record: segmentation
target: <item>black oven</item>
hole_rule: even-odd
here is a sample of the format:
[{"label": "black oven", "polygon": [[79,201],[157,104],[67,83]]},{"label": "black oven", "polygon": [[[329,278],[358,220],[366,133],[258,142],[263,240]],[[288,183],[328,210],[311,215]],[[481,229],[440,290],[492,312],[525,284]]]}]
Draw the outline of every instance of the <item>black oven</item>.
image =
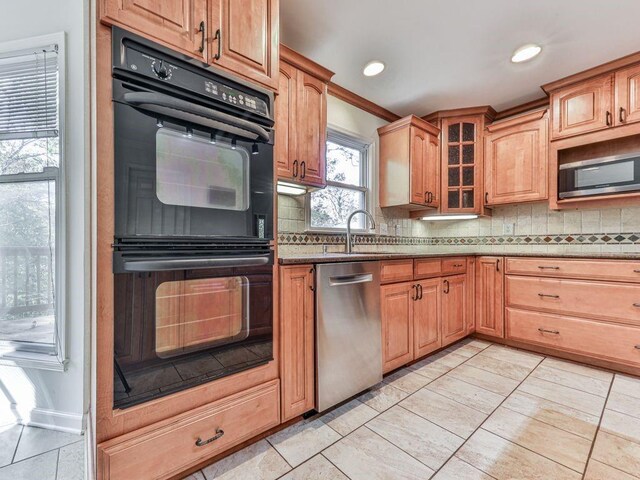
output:
[{"label": "black oven", "polygon": [[115,238],[155,239],[159,237],[179,240],[202,237],[219,237],[261,241],[273,239],[273,93],[214,70],[210,67],[115,27],[113,33],[113,76],[115,175]]},{"label": "black oven", "polygon": [[250,244],[208,245],[185,245],[167,252],[165,245],[146,245],[143,249],[138,245],[118,244],[114,256],[115,288],[114,343],[114,408],[125,408],[267,363],[273,359],[272,332],[273,250]]}]

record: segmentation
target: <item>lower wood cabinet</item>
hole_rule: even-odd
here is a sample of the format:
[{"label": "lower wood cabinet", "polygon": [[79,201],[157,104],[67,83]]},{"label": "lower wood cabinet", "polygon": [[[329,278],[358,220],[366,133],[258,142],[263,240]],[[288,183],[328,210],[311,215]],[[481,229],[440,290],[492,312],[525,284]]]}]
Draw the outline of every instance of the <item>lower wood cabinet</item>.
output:
[{"label": "lower wood cabinet", "polygon": [[314,320],[314,269],[312,265],[280,267],[280,359],[282,399],[282,420],[286,421],[313,409],[315,405]]},{"label": "lower wood cabinet", "polygon": [[475,300],[475,319],[476,323],[475,328],[476,332],[486,335],[503,338],[504,336],[504,259],[500,257],[484,256],[477,259],[476,271]]},{"label": "lower wood cabinet", "polygon": [[414,356],[413,351],[413,329],[415,304],[417,300],[417,285],[411,281],[403,283],[386,285],[381,287],[382,348],[383,356],[383,372],[385,373],[400,367],[413,360]]},{"label": "lower wood cabinet", "polygon": [[414,358],[418,358],[434,351],[441,347],[440,319],[441,313],[441,282],[440,278],[426,280],[421,280],[418,285],[418,300],[414,302],[414,313],[413,318],[414,336]]},{"label": "lower wood cabinet", "polygon": [[442,279],[442,308],[441,323],[442,345],[444,346],[454,342],[466,336],[467,332],[466,324],[469,306],[466,275],[457,275],[448,277]]}]

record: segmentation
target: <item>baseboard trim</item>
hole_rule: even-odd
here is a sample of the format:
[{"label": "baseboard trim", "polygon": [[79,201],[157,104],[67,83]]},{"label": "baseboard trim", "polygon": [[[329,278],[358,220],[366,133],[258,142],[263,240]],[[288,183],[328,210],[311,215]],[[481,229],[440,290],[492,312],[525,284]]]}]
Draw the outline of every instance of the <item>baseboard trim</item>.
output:
[{"label": "baseboard trim", "polygon": [[84,415],[67,412],[63,412],[39,408],[34,408],[22,415],[21,423],[25,425],[49,429],[69,433],[82,434],[84,430]]}]

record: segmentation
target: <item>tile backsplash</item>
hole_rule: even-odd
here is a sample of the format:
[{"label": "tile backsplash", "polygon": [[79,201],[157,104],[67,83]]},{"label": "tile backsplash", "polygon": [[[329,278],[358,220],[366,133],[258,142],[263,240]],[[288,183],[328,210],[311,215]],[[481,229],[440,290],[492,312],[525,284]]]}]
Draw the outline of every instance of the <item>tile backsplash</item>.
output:
[{"label": "tile backsplash", "polygon": [[[550,211],[546,202],[526,205],[495,207],[491,217],[455,222],[431,222],[408,219],[408,212],[401,209],[376,209],[376,235],[358,235],[354,241],[356,251],[396,251],[400,252],[427,251],[439,252],[452,250],[494,253],[522,252],[531,253],[615,253],[619,252],[640,253],[640,206],[634,207],[588,210]],[[279,210],[278,221],[280,251],[282,255],[300,253],[315,253],[321,250],[323,244],[329,245],[329,251],[342,251],[344,240],[344,234],[317,234],[305,231],[304,197],[288,197],[280,195],[278,201]],[[386,234],[380,232],[386,227]]]}]

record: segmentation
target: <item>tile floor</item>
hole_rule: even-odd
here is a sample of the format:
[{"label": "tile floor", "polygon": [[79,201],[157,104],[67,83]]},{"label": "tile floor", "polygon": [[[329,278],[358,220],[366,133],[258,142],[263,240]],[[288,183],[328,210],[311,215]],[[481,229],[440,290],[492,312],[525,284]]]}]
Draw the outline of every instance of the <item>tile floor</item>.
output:
[{"label": "tile floor", "polygon": [[11,424],[0,426],[0,480],[83,480],[85,467],[84,455],[85,453],[84,436],[32,427]]},{"label": "tile floor", "polygon": [[465,340],[435,355],[386,377],[383,382],[370,391],[330,412],[298,423],[209,466],[185,480],[372,480],[489,480],[493,479],[560,480],[623,480],[640,479],[640,379],[476,340]]}]

